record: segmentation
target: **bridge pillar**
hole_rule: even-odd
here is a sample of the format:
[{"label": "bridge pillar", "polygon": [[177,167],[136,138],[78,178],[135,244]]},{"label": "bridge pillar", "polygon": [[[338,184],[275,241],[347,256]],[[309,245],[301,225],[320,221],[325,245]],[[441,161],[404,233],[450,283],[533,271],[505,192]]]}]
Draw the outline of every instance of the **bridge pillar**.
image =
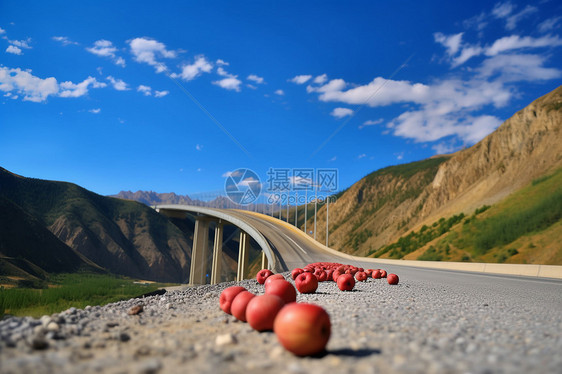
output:
[{"label": "bridge pillar", "polygon": [[247,233],[241,230],[240,232],[239,249],[238,263],[237,276],[237,281],[243,280],[248,268],[248,257],[250,237]]},{"label": "bridge pillar", "polygon": [[206,277],[207,261],[209,253],[208,242],[209,220],[202,218],[197,218],[195,224],[194,236],[191,260],[190,277],[189,285],[202,284],[206,284]]},{"label": "bridge pillar", "polygon": [[265,253],[265,252],[262,251],[262,264],[261,269],[268,269],[269,267],[269,265],[267,257]]},{"label": "bridge pillar", "polygon": [[216,225],[215,230],[214,236],[213,255],[211,277],[211,284],[217,284],[221,282],[221,269],[222,255],[223,233],[223,223],[219,221]]}]

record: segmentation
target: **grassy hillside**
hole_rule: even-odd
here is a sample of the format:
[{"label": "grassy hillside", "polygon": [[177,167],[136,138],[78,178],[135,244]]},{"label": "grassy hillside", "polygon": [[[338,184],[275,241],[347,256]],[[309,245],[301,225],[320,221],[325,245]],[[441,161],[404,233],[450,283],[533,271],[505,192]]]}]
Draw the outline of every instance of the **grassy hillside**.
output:
[{"label": "grassy hillside", "polygon": [[554,173],[537,179],[524,188],[512,194],[502,201],[490,207],[486,206],[476,210],[471,216],[459,215],[439,220],[430,227],[426,226],[419,230],[402,237],[396,242],[372,252],[371,257],[382,257],[441,261],[461,261],[523,263],[562,264],[562,209],[562,168]]}]

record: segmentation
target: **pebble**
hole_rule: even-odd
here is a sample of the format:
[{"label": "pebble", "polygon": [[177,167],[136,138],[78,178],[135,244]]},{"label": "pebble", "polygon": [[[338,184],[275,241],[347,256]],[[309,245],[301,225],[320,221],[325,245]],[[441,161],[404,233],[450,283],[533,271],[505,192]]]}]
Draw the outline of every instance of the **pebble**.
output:
[{"label": "pebble", "polygon": [[233,334],[229,333],[228,334],[218,335],[215,340],[215,345],[220,347],[221,346],[232,344],[236,344],[237,343],[237,339],[236,338]]}]

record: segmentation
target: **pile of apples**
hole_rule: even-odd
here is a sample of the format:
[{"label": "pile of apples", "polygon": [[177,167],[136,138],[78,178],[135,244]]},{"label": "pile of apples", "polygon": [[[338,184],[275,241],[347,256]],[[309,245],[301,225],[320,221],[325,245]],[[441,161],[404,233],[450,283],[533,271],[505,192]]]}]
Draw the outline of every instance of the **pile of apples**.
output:
[{"label": "pile of apples", "polygon": [[255,295],[242,286],[234,286],[227,288],[221,293],[219,301],[220,307],[224,312],[232,315],[242,322],[248,322],[251,327],[258,331],[269,331],[273,330],[283,347],[294,354],[300,356],[314,355],[324,351],[331,334],[331,325],[330,318],[326,310],[319,306],[314,304],[296,302],[297,290],[301,293],[313,293],[317,290],[318,282],[333,281],[337,283],[339,289],[343,291],[351,291],[355,285],[355,281],[364,281],[369,277],[377,279],[386,277],[390,285],[398,284],[398,276],[379,269],[370,269],[366,270],[349,265],[323,262],[306,265],[303,269],[298,268],[291,271],[291,276],[295,283],[296,288],[280,274],[273,274],[270,270],[264,269],[260,270],[256,277],[257,282],[264,285],[266,292],[262,295]]}]

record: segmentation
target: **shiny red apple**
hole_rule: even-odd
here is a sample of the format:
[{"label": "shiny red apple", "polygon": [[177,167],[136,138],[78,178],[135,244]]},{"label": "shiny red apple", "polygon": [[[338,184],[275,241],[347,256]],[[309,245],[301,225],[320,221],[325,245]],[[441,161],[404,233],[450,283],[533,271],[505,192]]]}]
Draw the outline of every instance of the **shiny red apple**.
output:
[{"label": "shiny red apple", "polygon": [[355,280],[352,274],[343,274],[338,277],[336,283],[337,281],[338,288],[343,291],[352,291],[355,285]]},{"label": "shiny red apple", "polygon": [[279,296],[287,304],[294,302],[296,302],[296,291],[294,286],[289,282],[285,280],[274,280],[266,284],[265,289],[265,294],[270,294]]},{"label": "shiny red apple", "polygon": [[268,283],[269,283],[276,280],[285,280],[284,276],[281,274],[276,274],[269,276],[266,280],[264,284],[265,287],[267,287]]},{"label": "shiny red apple", "polygon": [[317,290],[318,286],[318,281],[317,277],[312,273],[306,272],[299,275],[295,280],[295,285],[297,289],[300,293],[313,293]]},{"label": "shiny red apple", "polygon": [[296,268],[292,270],[291,275],[292,279],[295,280],[298,275],[304,272],[304,270],[300,268]]},{"label": "shiny red apple", "polygon": [[274,331],[278,339],[285,349],[298,356],[314,355],[324,351],[330,337],[331,331],[331,324],[329,315],[322,307],[313,304],[299,303],[293,303],[284,307],[278,314],[274,322]]},{"label": "shiny red apple", "polygon": [[269,276],[273,275],[273,272],[267,269],[263,269],[259,271],[256,276],[256,280],[257,280],[259,284],[264,284],[266,280]]},{"label": "shiny red apple", "polygon": [[285,303],[278,295],[266,294],[264,295],[256,296],[250,300],[247,306],[245,314],[247,321],[252,328],[258,331],[266,331],[273,330],[273,325],[275,318],[280,310],[282,309]]},{"label": "shiny red apple", "polygon": [[246,316],[246,312],[247,306],[251,299],[255,297],[255,295],[248,291],[242,291],[237,295],[232,302],[231,309],[232,315],[239,320],[245,322],[247,321]]},{"label": "shiny red apple", "polygon": [[355,279],[358,281],[365,281],[367,278],[367,274],[365,272],[359,271],[355,274]]},{"label": "shiny red apple", "polygon": [[399,281],[399,277],[396,274],[392,273],[387,275],[387,280],[390,285],[397,285]]},{"label": "shiny red apple", "polygon": [[247,291],[245,287],[239,286],[233,286],[227,288],[223,290],[219,298],[219,304],[221,309],[226,313],[231,314],[231,304],[234,299],[239,293],[243,291]]}]

